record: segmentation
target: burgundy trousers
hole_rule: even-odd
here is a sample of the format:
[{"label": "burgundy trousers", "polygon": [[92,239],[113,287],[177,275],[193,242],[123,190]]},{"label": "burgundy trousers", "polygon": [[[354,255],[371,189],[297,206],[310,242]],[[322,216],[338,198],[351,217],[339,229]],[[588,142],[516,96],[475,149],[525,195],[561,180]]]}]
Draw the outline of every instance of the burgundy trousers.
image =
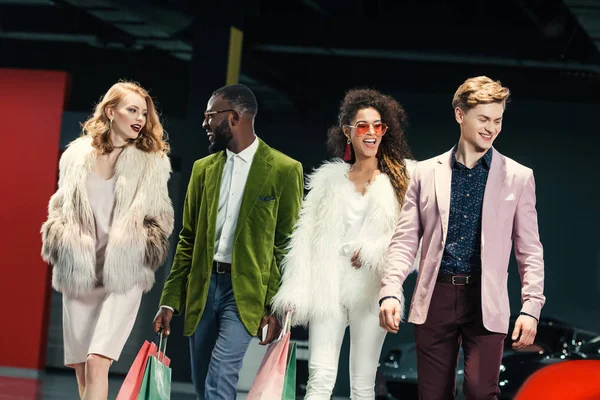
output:
[{"label": "burgundy trousers", "polygon": [[420,400],[447,400],[454,399],[456,394],[456,377],[459,349],[462,343],[464,355],[464,382],[463,391],[467,400],[486,400],[497,399],[499,392],[498,382],[504,342],[506,334],[490,332],[483,326],[481,306],[481,284],[458,285],[437,282],[435,287],[425,324],[414,326],[417,355],[418,390]]}]

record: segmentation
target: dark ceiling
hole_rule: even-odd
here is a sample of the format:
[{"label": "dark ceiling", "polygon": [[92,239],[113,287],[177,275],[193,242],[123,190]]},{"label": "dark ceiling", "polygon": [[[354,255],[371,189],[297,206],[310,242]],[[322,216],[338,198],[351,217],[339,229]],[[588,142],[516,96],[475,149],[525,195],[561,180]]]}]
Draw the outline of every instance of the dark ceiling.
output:
[{"label": "dark ceiling", "polygon": [[[244,34],[241,81],[256,90],[264,107],[273,111],[310,110],[317,106],[320,98],[336,95],[353,86],[372,86],[391,92],[451,93],[468,76],[484,74],[501,80],[522,96],[553,101],[597,102],[600,85],[600,0],[498,0],[494,1],[406,0],[247,0],[232,13],[222,1],[163,0],[0,0],[0,67],[63,69],[72,73],[73,85],[70,109],[89,110],[91,104],[116,78],[134,79],[149,87],[164,104],[163,112],[184,117],[191,73],[202,73],[191,67],[194,49],[210,63],[211,54],[202,54],[202,49],[193,46],[211,37],[194,40],[195,25],[215,18],[241,20]],[[215,89],[224,82],[215,82]]]}]

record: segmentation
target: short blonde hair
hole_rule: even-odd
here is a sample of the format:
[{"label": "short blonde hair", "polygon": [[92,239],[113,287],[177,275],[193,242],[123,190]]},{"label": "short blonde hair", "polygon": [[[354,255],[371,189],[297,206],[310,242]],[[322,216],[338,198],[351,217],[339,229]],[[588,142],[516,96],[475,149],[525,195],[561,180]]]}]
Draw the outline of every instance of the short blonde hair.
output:
[{"label": "short blonde hair", "polygon": [[495,81],[485,76],[478,76],[466,80],[457,90],[454,96],[452,103],[454,109],[458,107],[464,111],[475,107],[480,104],[499,103],[505,106],[510,95],[510,91],[507,87],[503,87],[500,81]]},{"label": "short blonde hair", "polygon": [[88,135],[92,137],[92,146],[97,150],[99,154],[106,154],[112,152],[114,148],[109,139],[110,126],[106,111],[107,107],[116,107],[120,100],[130,93],[136,93],[144,98],[148,109],[147,114],[146,123],[140,132],[138,139],[132,141],[138,149],[150,153],[155,152],[168,153],[169,147],[159,116],[152,98],[147,91],[135,82],[121,81],[112,86],[102,98],[95,108],[94,113],[83,125],[83,135]]}]

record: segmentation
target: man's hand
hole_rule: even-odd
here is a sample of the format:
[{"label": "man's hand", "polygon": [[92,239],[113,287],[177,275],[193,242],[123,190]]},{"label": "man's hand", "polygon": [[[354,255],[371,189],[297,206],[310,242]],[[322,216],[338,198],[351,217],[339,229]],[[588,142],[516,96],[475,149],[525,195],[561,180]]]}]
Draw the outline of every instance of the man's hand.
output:
[{"label": "man's hand", "polygon": [[351,263],[354,268],[357,269],[361,268],[361,262],[359,256],[360,256],[360,252],[358,251],[356,252],[355,252],[351,258]]},{"label": "man's hand", "polygon": [[153,326],[156,334],[162,327],[163,333],[166,337],[170,335],[170,322],[173,316],[173,311],[169,309],[164,307],[160,307],[160,308],[156,315],[154,319]]},{"label": "man's hand", "polygon": [[512,340],[515,341],[512,345],[512,349],[520,349],[532,345],[534,341],[537,331],[537,320],[530,316],[524,315],[520,315],[516,320],[514,329],[512,335]]},{"label": "man's hand", "polygon": [[393,333],[397,333],[399,328],[401,308],[400,307],[400,301],[395,298],[388,298],[382,302],[379,314],[380,326],[388,332]]},{"label": "man's hand", "polygon": [[[265,345],[269,344],[274,341],[276,337],[280,334],[282,328],[277,318],[271,314],[266,314],[262,319],[259,328],[257,336],[261,339],[260,345]],[[263,327],[268,324],[266,340],[262,340],[262,333]]]}]

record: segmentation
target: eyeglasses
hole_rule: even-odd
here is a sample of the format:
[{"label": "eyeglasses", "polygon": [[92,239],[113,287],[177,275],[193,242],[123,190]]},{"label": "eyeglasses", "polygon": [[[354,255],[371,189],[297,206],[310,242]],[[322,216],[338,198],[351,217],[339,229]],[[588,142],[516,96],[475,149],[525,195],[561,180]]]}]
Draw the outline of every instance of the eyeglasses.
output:
[{"label": "eyeglasses", "polygon": [[371,126],[375,135],[379,137],[383,136],[387,131],[388,127],[385,123],[379,122],[372,123],[362,122],[358,122],[355,126],[349,125],[344,125],[345,127],[356,129],[356,136],[363,136],[370,132]]},{"label": "eyeglasses", "polygon": [[207,120],[211,118],[213,116],[220,113],[227,112],[234,112],[236,111],[232,109],[229,109],[225,110],[219,110],[204,112],[205,120]]}]

